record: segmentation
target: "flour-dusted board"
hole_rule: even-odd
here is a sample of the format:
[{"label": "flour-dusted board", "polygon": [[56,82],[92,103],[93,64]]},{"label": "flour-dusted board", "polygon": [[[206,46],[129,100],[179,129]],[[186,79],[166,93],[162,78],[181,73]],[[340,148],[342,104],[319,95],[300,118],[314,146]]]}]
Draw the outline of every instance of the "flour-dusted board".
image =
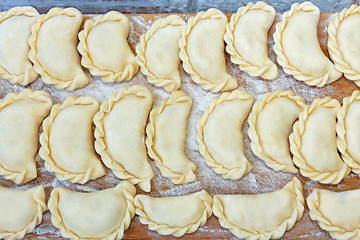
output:
[{"label": "flour-dusted board", "polygon": [[[360,188],[360,180],[358,176],[352,173],[337,185],[325,185],[314,182],[300,175],[274,171],[266,166],[264,162],[253,154],[250,148],[250,141],[247,135],[248,125],[246,121],[243,131],[245,142],[246,156],[253,166],[253,170],[239,180],[224,180],[221,176],[214,173],[210,167],[206,165],[204,159],[200,154],[195,139],[197,122],[214,97],[218,97],[220,93],[215,94],[204,90],[197,84],[192,81],[190,77],[180,66],[182,79],[182,90],[193,98],[193,106],[189,120],[186,153],[190,160],[198,166],[196,173],[197,178],[195,182],[185,185],[174,185],[167,179],[163,177],[150,159],[149,160],[156,176],[151,183],[152,189],[149,195],[157,197],[162,196],[176,196],[193,193],[204,189],[212,195],[221,194],[257,194],[280,189],[295,176],[299,178],[303,185],[305,198],[309,195],[314,188],[324,188],[335,191],[342,191]],[[266,93],[277,89],[290,90],[301,96],[310,104],[314,99],[329,96],[340,101],[358,88],[354,83],[344,78],[322,88],[311,87],[289,75],[285,74],[279,66],[279,75],[276,80],[270,81],[252,77],[239,70],[238,66],[230,62],[228,53],[226,59],[228,72],[238,80],[239,88],[248,91],[258,100]],[[91,76],[90,84],[82,88],[72,92],[57,89],[50,85],[46,85],[39,79],[26,87],[11,84],[5,80],[0,79],[0,98],[4,98],[9,92],[19,92],[25,88],[45,91],[50,95],[55,104],[61,103],[69,96],[92,96],[102,102],[108,98],[122,87],[138,84],[144,85],[150,89],[154,96],[154,106],[160,105],[161,100],[169,96],[167,92],[148,83],[145,76],[139,71],[132,80],[119,83],[104,83],[99,78]],[[116,178],[108,168],[104,177],[91,181],[84,185],[73,184],[68,181],[60,181],[56,179],[55,175],[45,170],[43,161],[37,154],[36,158],[38,173],[38,178],[24,185],[17,186],[13,182],[5,180],[1,177],[0,182],[2,186],[20,189],[25,189],[44,184],[47,203],[51,190],[56,187],[61,186],[77,191],[98,191],[116,186],[121,180]],[[291,230],[285,233],[283,239],[330,239],[329,235],[319,227],[317,223],[310,219],[307,206],[303,217]],[[157,19],[165,17],[169,14],[157,14],[149,15],[144,14],[140,15],[126,15],[130,18],[131,30],[128,39],[133,51],[141,36],[152,24]],[[216,217],[212,216],[204,226],[194,233],[182,236],[183,239],[227,239],[236,238],[228,230],[221,228]],[[42,223],[30,234],[26,235],[25,239],[61,239],[59,232],[51,223],[51,215],[48,210],[44,215]],[[123,239],[169,239],[173,236],[161,236],[155,232],[148,230],[147,226],[141,224],[136,216],[125,234]],[[326,48],[327,36],[326,31],[329,20],[333,17],[333,13],[321,13],[318,34],[322,50],[328,55]],[[269,32],[269,50],[270,58],[275,62],[275,55],[272,48],[273,44],[272,36],[275,31],[275,22]],[[186,20],[195,14],[177,14]],[[85,15],[84,21],[89,18],[96,18],[96,15]],[[145,194],[137,186],[137,194]],[[281,19],[281,15],[277,14],[276,23]],[[226,14],[229,18],[232,14]]]}]

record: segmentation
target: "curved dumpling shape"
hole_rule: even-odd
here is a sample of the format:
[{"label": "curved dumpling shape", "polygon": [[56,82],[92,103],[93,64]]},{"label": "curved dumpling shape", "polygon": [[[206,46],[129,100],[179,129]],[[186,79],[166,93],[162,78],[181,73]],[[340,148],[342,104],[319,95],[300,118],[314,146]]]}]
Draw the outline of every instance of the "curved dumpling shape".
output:
[{"label": "curved dumpling shape", "polygon": [[17,184],[22,184],[31,181],[37,177],[35,158],[36,153],[38,149],[38,134],[41,123],[48,114],[52,105],[52,101],[49,96],[45,92],[26,89],[19,93],[9,93],[4,99],[0,100],[0,174],[4,176],[5,178],[13,181]]},{"label": "curved dumpling shape", "polygon": [[55,188],[52,192],[48,203],[48,207],[52,215],[51,220],[52,224],[59,229],[61,236],[72,239],[101,239],[108,240],[121,239],[129,226],[131,221],[135,214],[134,198],[136,193],[135,187],[127,181],[123,181],[115,187],[97,192],[86,193],[73,191],[61,187]]},{"label": "curved dumpling shape", "polygon": [[157,232],[162,235],[172,235],[176,237],[180,237],[186,234],[195,232],[200,227],[204,225],[212,214],[212,208],[213,198],[204,190],[188,195],[169,197],[162,197],[156,198],[145,195],[137,195],[135,198],[136,214],[139,215],[139,219],[142,224],[147,224],[149,229]]},{"label": "curved dumpling shape", "polygon": [[36,72],[40,74],[44,83],[53,85],[59,89],[64,89],[71,91],[84,86],[89,83],[89,79],[85,74],[81,66],[80,57],[76,49],[78,40],[77,35],[83,20],[81,12],[74,8],[68,8],[64,9],[60,8],[51,8],[46,15],[44,14],[39,17],[37,22],[32,27],[29,42],[31,49],[29,53],[29,58],[33,63]]},{"label": "curved dumpling shape", "polygon": [[251,140],[251,148],[254,154],[265,161],[268,166],[277,171],[284,171],[294,173],[298,172],[297,168],[293,165],[292,157],[290,156],[289,143],[289,136],[292,130],[293,124],[299,116],[305,105],[304,99],[300,96],[296,96],[294,92],[288,91],[277,90],[272,93],[266,93],[262,99],[255,103],[252,111],[249,116],[249,127],[248,134]]},{"label": "curved dumpling shape", "polygon": [[309,213],[312,220],[318,221],[321,228],[329,232],[330,236],[335,239],[360,239],[360,211],[358,206],[360,201],[360,190],[353,190],[341,192],[334,192],[323,189],[315,189],[309,196],[307,199],[307,204],[309,208]]},{"label": "curved dumpling shape", "polygon": [[254,239],[277,239],[282,237],[286,231],[290,230],[303,215],[305,202],[303,195],[303,191],[301,183],[295,176],[292,181],[286,184],[282,189],[272,192],[254,195],[214,195],[213,212],[215,216],[217,216],[221,226],[230,230],[237,238]]},{"label": "curved dumpling shape", "polygon": [[359,151],[360,142],[360,91],[356,90],[351,96],[343,99],[343,106],[338,110],[337,115],[338,121],[336,126],[337,138],[337,146],[340,152],[341,152],[342,158],[347,165],[352,168],[352,171],[360,175],[360,149]]},{"label": "curved dumpling shape", "polygon": [[37,20],[39,14],[35,8],[31,7],[14,7],[8,11],[0,13],[0,77],[7,80],[12,83],[15,84],[27,85],[37,79],[38,75],[35,71],[32,64],[28,58],[28,53],[30,49],[28,42],[29,37],[31,33],[31,27]]},{"label": "curved dumpling shape", "polygon": [[131,50],[127,41],[130,29],[129,19],[124,15],[119,12],[111,11],[103,15],[98,16],[95,20],[89,19],[85,22],[84,29],[79,34],[79,41],[78,50],[82,56],[81,63],[83,66],[89,69],[92,75],[101,77],[104,82],[110,82],[127,80],[131,80],[134,75],[138,72],[139,67],[135,61],[135,57]]},{"label": "curved dumpling shape", "polygon": [[336,13],[334,17],[330,22],[328,28],[328,46],[329,54],[334,63],[337,70],[344,73],[345,77],[351,80],[355,81],[356,85],[360,86],[360,48],[359,44],[360,40],[360,32],[358,27],[360,24],[360,7],[356,5],[352,5],[349,9],[346,8],[339,13]]},{"label": "curved dumpling shape", "polygon": [[92,126],[95,113],[99,110],[99,102],[95,99],[91,97],[77,97],[70,96],[65,100],[63,104],[57,104],[53,106],[49,117],[44,120],[43,127],[43,132],[40,137],[41,147],[39,153],[40,157],[45,160],[45,166],[47,170],[55,173],[57,178],[61,180],[71,180],[69,181],[83,184],[90,180],[103,176],[105,172],[95,153],[94,147]]},{"label": "curved dumpling shape", "polygon": [[322,51],[317,36],[317,25],[319,20],[320,12],[316,6],[309,2],[305,2],[301,4],[295,2],[289,11],[283,14],[283,20],[276,25],[276,30],[274,34],[274,42],[275,40],[274,50],[277,55],[277,60],[285,72],[292,75],[297,79],[303,81],[308,85],[320,87],[333,82],[340,78],[342,74],[338,71],[336,69],[332,62],[328,59]]},{"label": "curved dumpling shape", "polygon": [[206,163],[214,169],[215,173],[222,174],[223,178],[235,180],[240,178],[251,170],[252,168],[251,164],[247,161],[244,151],[244,145],[242,133],[242,127],[251,109],[253,102],[253,96],[245,91],[241,90],[236,90],[230,93],[224,93],[218,98],[214,98],[209,106],[204,112],[202,117],[198,122],[196,140],[199,146],[199,150],[202,156],[204,156]]},{"label": "curved dumpling shape", "polygon": [[95,149],[101,157],[106,166],[110,168],[117,177],[128,180],[133,184],[138,184],[143,191],[150,192],[151,188],[151,180],[154,176],[152,169],[148,162],[147,154],[144,140],[145,132],[145,128],[150,110],[151,110],[153,99],[151,92],[145,87],[140,85],[136,85],[131,87],[122,88],[101,104],[100,111],[94,116],[94,122],[96,126],[95,133]]},{"label": "curved dumpling shape", "polygon": [[181,35],[181,30],[185,27],[185,22],[179,17],[175,15],[171,15],[163,19],[156,20],[147,32],[140,37],[140,41],[136,48],[137,55],[136,58],[136,62],[140,65],[142,73],[147,76],[147,81],[158,87],[163,87],[167,92],[171,92],[180,88],[181,84],[181,79],[179,69],[180,62],[178,41]]},{"label": "curved dumpling shape", "polygon": [[154,160],[156,165],[164,177],[169,177],[172,182],[176,184],[186,184],[195,181],[196,177],[195,173],[197,166],[188,159],[185,154],[185,146],[187,134],[187,123],[192,105],[192,99],[183,92],[181,91],[175,91],[171,93],[170,97],[162,101],[161,105],[153,109],[150,114],[150,120],[146,128],[146,132],[147,136],[146,140],[146,144],[149,156]]},{"label": "curved dumpling shape", "polygon": [[22,239],[28,233],[32,232],[36,226],[40,224],[42,220],[42,214],[46,211],[45,196],[44,187],[42,186],[35,187],[27,190],[19,190],[7,188],[0,186],[0,239]]},{"label": "curved dumpling shape", "polygon": [[342,160],[337,152],[336,137],[336,115],[340,105],[338,101],[329,97],[322,99],[316,98],[311,106],[305,106],[303,112],[300,113],[298,121],[293,126],[293,132],[289,137],[290,145],[290,149],[293,155],[293,161],[300,169],[301,174],[315,181],[327,184],[337,184],[350,173],[350,169]]},{"label": "curved dumpling shape", "polygon": [[236,79],[227,73],[224,52],[224,42],[223,38],[225,31],[226,25],[228,21],[226,16],[219,10],[212,8],[204,12],[197,13],[195,17],[191,17],[188,21],[186,26],[182,31],[182,35],[179,41],[180,52],[179,54],[180,58],[183,62],[183,67],[186,72],[190,74],[193,81],[201,85],[206,90],[210,90],[214,92],[233,90],[238,86]]},{"label": "curved dumpling shape", "polygon": [[230,21],[226,26],[226,32],[224,36],[224,39],[227,44],[226,51],[230,54],[232,62],[238,64],[240,69],[252,76],[257,76],[271,80],[275,79],[278,75],[277,66],[268,58],[267,34],[274,21],[276,13],[273,7],[261,1],[260,1],[255,4],[250,2],[247,6],[239,8],[236,14],[232,14]]}]

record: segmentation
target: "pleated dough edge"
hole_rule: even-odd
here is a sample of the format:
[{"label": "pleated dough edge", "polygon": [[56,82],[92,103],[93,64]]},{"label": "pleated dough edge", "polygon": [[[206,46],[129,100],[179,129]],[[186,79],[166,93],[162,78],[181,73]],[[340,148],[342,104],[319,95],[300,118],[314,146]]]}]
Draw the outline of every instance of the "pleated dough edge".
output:
[{"label": "pleated dough edge", "polygon": [[84,184],[89,181],[100,177],[105,175],[105,171],[102,166],[99,159],[94,166],[83,173],[72,173],[67,171],[56,165],[56,161],[52,158],[50,146],[49,142],[51,131],[52,125],[60,112],[68,107],[78,105],[83,106],[90,105],[99,106],[98,102],[95,98],[89,97],[80,97],[70,96],[65,100],[63,104],[57,104],[52,107],[50,115],[43,121],[43,132],[40,136],[40,142],[41,146],[39,152],[40,157],[45,160],[45,168],[49,171],[55,173],[56,177],[60,180],[68,180],[73,183],[77,183]]},{"label": "pleated dough edge", "polygon": [[84,67],[89,69],[92,75],[96,76],[100,76],[103,82],[115,82],[128,81],[132,79],[134,75],[139,71],[139,67],[135,60],[126,65],[126,66],[123,70],[119,72],[115,72],[108,70],[101,69],[93,64],[92,60],[90,56],[88,47],[87,43],[87,39],[90,32],[95,26],[108,21],[116,21],[120,22],[128,18],[120,12],[114,11],[110,11],[103,15],[98,16],[95,20],[89,19],[85,22],[83,30],[79,32],[78,36],[79,38],[79,43],[77,48],[82,57],[81,60],[81,65]]},{"label": "pleated dough edge", "polygon": [[237,100],[254,100],[253,96],[247,92],[242,90],[235,90],[230,93],[228,92],[224,93],[218,98],[214,98],[211,102],[209,107],[205,109],[202,116],[199,120],[197,124],[197,129],[196,140],[198,144],[200,153],[204,157],[206,164],[210,166],[216,174],[221,174],[223,178],[235,180],[240,178],[250,171],[251,171],[252,167],[250,163],[246,158],[241,160],[245,161],[242,166],[243,167],[238,167],[231,169],[225,167],[219,163],[217,163],[208,150],[206,144],[204,140],[204,128],[210,116],[217,106],[224,102],[228,101]]},{"label": "pleated dough edge", "polygon": [[251,148],[254,154],[260,158],[270,167],[276,171],[284,171],[292,173],[297,173],[298,171],[296,167],[292,164],[290,165],[286,165],[279,163],[265,152],[264,151],[260,143],[257,127],[257,121],[259,113],[263,110],[265,106],[273,100],[282,97],[286,97],[294,102],[303,109],[305,105],[304,99],[300,96],[295,95],[294,91],[284,91],[279,89],[272,93],[270,92],[264,95],[264,96],[261,100],[256,102],[253,107],[248,119],[249,125],[248,135],[251,141]]},{"label": "pleated dough edge", "polygon": [[192,99],[182,91],[175,91],[171,93],[169,98],[164,99],[161,103],[161,105],[154,108],[152,110],[150,113],[149,121],[146,127],[146,135],[147,135],[145,143],[147,148],[148,154],[155,162],[156,166],[160,169],[161,173],[166,177],[169,177],[172,182],[176,184],[186,184],[195,181],[196,177],[195,172],[197,168],[195,164],[193,168],[190,168],[186,174],[181,174],[174,172],[163,164],[163,162],[156,152],[154,148],[154,141],[156,129],[155,128],[156,121],[160,113],[168,106],[176,103],[187,102],[191,102],[192,104]]},{"label": "pleated dough edge", "polygon": [[128,96],[133,95],[142,98],[153,98],[151,92],[145,87],[141,85],[133,85],[135,86],[121,88],[118,92],[114,94],[108,99],[102,103],[100,107],[100,111],[94,116],[95,132],[95,148],[96,152],[100,155],[103,162],[106,166],[112,170],[116,177],[130,181],[133,185],[138,184],[141,189],[146,192],[150,192],[151,188],[151,181],[154,177],[154,173],[152,171],[147,178],[143,179],[138,178],[131,174],[127,172],[123,166],[119,163],[113,160],[107,152],[107,148],[105,140],[105,133],[104,124],[103,120],[105,116],[111,112],[115,104],[123,99]]},{"label": "pleated dough edge", "polygon": [[343,166],[339,171],[333,172],[326,172],[322,173],[317,171],[308,165],[306,161],[302,155],[300,150],[302,143],[302,136],[305,131],[305,127],[307,119],[312,113],[315,110],[319,107],[334,108],[339,107],[339,102],[335,99],[331,99],[330,97],[326,97],[323,99],[316,98],[311,106],[305,105],[303,112],[301,112],[299,116],[299,120],[293,125],[293,133],[291,133],[289,137],[290,147],[291,152],[293,155],[293,161],[296,166],[300,168],[300,171],[302,175],[311,179],[314,181],[318,181],[324,184],[337,184],[350,173],[351,169],[344,163]]},{"label": "pleated dough edge", "polygon": [[[111,233],[101,238],[105,240],[122,239],[124,233],[128,228],[135,214],[135,200],[134,200],[136,192],[135,188],[132,184],[127,181],[122,181],[114,188],[119,188],[123,193],[127,204],[126,209],[123,220],[122,219],[121,225],[118,229]],[[69,229],[66,226],[60,212],[59,207],[59,192],[58,188],[54,188],[51,193],[50,198],[48,202],[48,207],[51,213],[51,221],[54,226],[59,229],[60,234],[64,237],[72,239],[90,239],[88,238],[84,238],[77,235]]]},{"label": "pleated dough edge", "polygon": [[140,36],[140,41],[136,47],[136,51],[137,55],[135,59],[137,63],[140,67],[143,74],[147,76],[147,81],[152,84],[158,87],[163,87],[167,92],[171,92],[180,88],[181,82],[176,81],[173,79],[165,79],[157,77],[148,67],[147,64],[146,54],[147,46],[148,42],[155,33],[160,29],[164,28],[168,26],[178,26],[184,28],[186,23],[178,16],[174,15],[171,15],[165,18],[156,20],[149,29],[145,33]]},{"label": "pleated dough edge", "polygon": [[[7,70],[0,65],[0,78],[6,79],[8,81],[13,84],[19,84],[23,86],[25,86],[34,81],[37,79],[38,75],[35,71],[34,68],[29,69],[28,68],[26,73],[24,74],[18,75],[9,73]],[[24,15],[30,17],[39,17],[39,13],[38,12],[35,8],[28,6],[24,7],[16,7],[12,8],[8,11],[0,13],[0,24],[4,21],[12,17],[16,16],[20,16]],[[32,74],[35,78],[30,78]]]},{"label": "pleated dough edge", "polygon": [[193,81],[201,85],[205,90],[209,90],[213,92],[226,91],[235,89],[238,85],[235,79],[231,77],[222,82],[218,83],[213,83],[207,80],[202,78],[194,69],[190,61],[189,56],[187,50],[188,41],[188,37],[190,34],[193,28],[199,21],[207,19],[222,19],[228,21],[227,17],[220,11],[214,8],[210,8],[205,12],[202,11],[197,13],[195,17],[190,17],[186,25],[182,30],[182,34],[178,42],[180,50],[179,55],[180,58],[183,62],[183,67],[186,72],[190,74]]},{"label": "pleated dough edge", "polygon": [[[243,16],[248,12],[255,10],[262,10],[266,12],[275,13],[275,11],[273,7],[264,2],[260,1],[254,4],[250,2],[249,4],[244,7],[239,8],[237,12],[231,16],[230,22],[226,26],[226,31],[224,35],[224,39],[227,45],[226,48],[227,53],[230,54],[231,60],[234,63],[238,65],[241,70],[249,74],[250,76],[261,77],[265,79],[272,80],[276,78],[278,74],[277,66],[273,63],[263,67],[252,64],[244,59],[236,49],[234,42],[234,33],[236,26],[238,22],[241,18]],[[270,75],[269,77],[269,73],[274,72],[274,67],[276,70],[276,74]]]},{"label": "pleated dough edge", "polygon": [[204,190],[202,190],[200,199],[202,200],[205,206],[205,209],[200,219],[194,223],[189,224],[185,227],[172,227],[165,224],[159,224],[151,220],[148,216],[141,201],[140,201],[138,197],[135,198],[136,213],[139,217],[140,223],[148,225],[149,229],[157,232],[162,235],[172,235],[176,237],[180,237],[186,234],[192,233],[196,231],[200,227],[206,224],[207,220],[212,214],[212,208],[213,200],[211,196]]},{"label": "pleated dough edge", "polygon": [[345,77],[349,79],[354,81],[357,86],[360,86],[360,72],[353,70],[348,62],[344,58],[339,48],[337,39],[338,29],[344,19],[349,16],[356,14],[360,14],[360,7],[356,5],[352,5],[349,9],[345,8],[340,13],[336,13],[334,17],[330,22],[327,29],[328,35],[328,41],[327,43],[329,54],[334,63],[337,70],[344,73]]},{"label": "pleated dough edge", "polygon": [[[224,214],[224,210],[222,204],[216,204],[215,200],[216,196],[214,196],[214,200],[213,209],[214,215],[218,217],[219,222],[222,227],[230,230],[235,236],[239,238],[254,239],[277,239],[282,237],[286,231],[290,230],[294,226],[296,222],[302,218],[304,210],[305,201],[303,195],[303,188],[301,183],[298,178],[294,177],[292,181],[291,181],[294,186],[294,190],[296,194],[296,207],[292,213],[291,217],[282,222],[277,228],[270,232],[263,233],[259,233],[258,231],[249,232],[248,230],[242,229],[228,221]],[[218,203],[221,203],[220,199]],[[280,191],[281,189],[277,190]]]}]

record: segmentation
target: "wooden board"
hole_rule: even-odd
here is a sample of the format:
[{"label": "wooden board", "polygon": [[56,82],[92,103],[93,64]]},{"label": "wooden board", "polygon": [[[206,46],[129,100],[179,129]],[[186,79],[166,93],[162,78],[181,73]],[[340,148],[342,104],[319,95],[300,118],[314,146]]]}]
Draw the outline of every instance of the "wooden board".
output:
[{"label": "wooden board", "polygon": [[[303,185],[305,198],[309,195],[314,188],[324,188],[336,191],[356,189],[360,187],[360,181],[358,176],[352,173],[338,185],[325,185],[314,182],[298,174],[276,172],[266,166],[263,161],[255,156],[250,149],[250,141],[247,135],[248,126],[246,122],[243,131],[245,141],[246,155],[253,166],[253,171],[237,181],[225,180],[211,170],[204,162],[195,142],[196,124],[203,111],[214,97],[219,95],[204,90],[192,81],[189,75],[181,70],[183,84],[181,89],[189,94],[194,100],[193,109],[189,121],[189,125],[186,154],[198,167],[197,173],[197,182],[185,185],[175,185],[161,175],[152,162],[151,164],[156,176],[152,182],[151,196],[174,196],[192,193],[204,189],[212,195],[219,194],[254,194],[277,190],[281,188],[295,176],[299,178]],[[236,65],[230,62],[228,54],[226,54],[226,58],[228,70],[238,81],[240,89],[246,90],[255,96],[258,101],[264,93],[278,89],[291,90],[303,97],[309,105],[315,97],[321,97],[329,96],[340,101],[345,97],[350,95],[354,90],[358,89],[354,83],[344,78],[322,88],[311,87],[286,74],[279,68],[280,73],[278,79],[270,81],[252,77],[240,71]],[[42,90],[48,92],[55,103],[62,103],[66,97],[71,95],[80,96],[87,95],[95,97],[101,102],[124,86],[130,86],[136,84],[142,84],[148,87],[154,95],[154,106],[158,105],[162,99],[168,96],[166,92],[147,83],[144,75],[139,72],[130,82],[118,83],[104,83],[98,78],[93,78],[88,86],[73,92],[68,92],[64,90],[58,90],[51,86],[43,84],[40,79],[26,87],[36,90]],[[63,186],[78,191],[94,191],[113,187],[120,182],[107,168],[106,176],[90,182],[84,185],[74,184],[57,180],[53,174],[46,171],[43,161],[37,156],[38,177],[28,184],[17,186],[12,182],[0,178],[1,186],[24,189],[43,184],[45,188],[47,202],[51,191],[54,187]],[[329,235],[310,219],[307,207],[303,217],[290,231],[285,233],[283,239],[330,239]],[[235,238],[229,231],[221,228],[216,217],[212,216],[204,226],[194,233],[186,235],[182,239],[224,239]],[[154,20],[167,16],[169,14],[156,14],[154,15],[128,15],[132,26],[129,41],[133,51],[141,36]],[[125,234],[124,239],[170,239],[174,237],[158,235],[155,231],[149,231],[146,225],[141,224],[136,216]],[[50,223],[50,213],[46,211],[43,221],[32,233],[27,235],[25,239],[60,239],[59,231]],[[331,13],[322,13],[318,30],[318,35],[322,49],[327,56],[326,43],[326,29]],[[0,98],[13,91],[20,92],[24,87],[13,85],[4,80],[0,80]],[[269,48],[271,60],[275,61],[275,56],[272,49],[273,42],[272,38],[275,28],[275,23],[269,33]],[[178,14],[185,19],[195,14]],[[97,15],[85,16],[84,22],[87,18]],[[137,187],[138,194],[143,192]],[[276,22],[280,19],[278,14]]]}]

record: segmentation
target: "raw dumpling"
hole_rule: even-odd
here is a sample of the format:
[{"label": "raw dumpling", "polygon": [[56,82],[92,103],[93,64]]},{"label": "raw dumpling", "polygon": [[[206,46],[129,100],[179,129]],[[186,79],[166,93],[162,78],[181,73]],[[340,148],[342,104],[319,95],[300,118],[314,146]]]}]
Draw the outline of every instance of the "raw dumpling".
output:
[{"label": "raw dumpling", "polygon": [[228,21],[226,16],[219,10],[212,8],[204,12],[199,12],[196,16],[189,19],[187,25],[182,31],[182,35],[179,41],[180,52],[179,54],[180,58],[183,62],[183,67],[186,72],[190,74],[193,81],[201,85],[206,90],[210,90],[214,92],[233,90],[238,86],[236,79],[227,73],[224,52],[224,36],[226,25]]},{"label": "raw dumpling", "polygon": [[89,79],[85,74],[81,66],[80,57],[76,49],[78,42],[77,36],[83,19],[81,12],[74,8],[51,8],[46,15],[44,14],[39,17],[37,22],[32,27],[29,42],[31,49],[29,53],[29,58],[33,63],[36,72],[40,74],[44,83],[53,85],[59,89],[66,89],[70,91],[84,86],[89,83]]},{"label": "raw dumpling", "polygon": [[0,238],[5,240],[16,239],[22,239],[28,233],[32,232],[36,226],[40,224],[42,220],[42,214],[46,211],[45,196],[44,187],[42,186],[35,187],[27,190],[21,190],[11,189],[0,186]]},{"label": "raw dumpling", "polygon": [[156,198],[145,195],[137,195],[135,198],[136,214],[139,215],[140,222],[143,224],[147,224],[149,229],[157,232],[162,235],[172,235],[176,237],[180,237],[186,234],[195,232],[200,227],[204,225],[212,214],[212,208],[213,198],[204,190],[188,195],[169,197],[162,197]]},{"label": "raw dumpling", "polygon": [[335,239],[360,239],[360,211],[359,207],[360,197],[360,190],[353,190],[342,192],[334,192],[323,189],[315,189],[309,196],[307,199],[307,204],[309,208],[309,213],[312,220],[318,221],[321,228],[329,232],[330,236]]},{"label": "raw dumpling", "polygon": [[329,54],[334,63],[337,70],[344,73],[345,77],[351,80],[355,81],[356,85],[360,86],[360,44],[359,46],[360,38],[360,31],[359,27],[360,23],[360,7],[356,5],[352,5],[349,9],[346,8],[339,13],[336,13],[334,17],[330,22],[328,28],[328,46]]},{"label": "raw dumpling", "polygon": [[8,11],[0,13],[0,77],[14,84],[26,85],[34,81],[38,76],[32,64],[28,58],[28,53],[30,49],[28,42],[29,37],[31,33],[31,27],[37,20],[39,13],[32,7],[14,7]]},{"label": "raw dumpling", "polygon": [[181,84],[181,79],[179,69],[180,62],[178,41],[181,35],[181,31],[184,27],[185,23],[181,18],[175,15],[171,15],[163,19],[156,20],[148,31],[140,37],[140,41],[136,48],[137,55],[136,60],[140,66],[142,71],[147,77],[147,81],[158,87],[163,87],[167,92],[171,92],[180,88]]},{"label": "raw dumpling", "polygon": [[338,121],[336,127],[337,135],[337,146],[340,152],[341,152],[342,158],[347,165],[352,168],[352,171],[360,175],[360,148],[359,150],[360,142],[360,91],[356,90],[351,96],[343,99],[343,106],[338,110],[337,115]]},{"label": "raw dumpling", "polygon": [[104,82],[109,82],[129,80],[136,74],[139,68],[135,61],[135,57],[131,50],[127,41],[130,29],[129,19],[124,15],[119,12],[111,11],[103,15],[98,16],[95,20],[89,19],[85,22],[84,29],[79,34],[79,41],[78,49],[82,56],[81,63],[83,66],[89,69],[92,75],[101,77]]},{"label": "raw dumpling", "polygon": [[75,239],[86,239],[121,240],[131,221],[135,214],[134,198],[136,193],[136,188],[127,181],[123,181],[115,187],[97,192],[84,193],[72,191],[61,187],[55,188],[52,192],[48,203],[48,207],[52,215],[51,220],[52,224],[59,229],[61,235],[66,238]]},{"label": "raw dumpling", "polygon": [[45,160],[45,166],[47,170],[55,173],[57,178],[61,180],[69,180],[74,183],[79,183],[83,184],[90,180],[103,176],[105,172],[95,153],[92,127],[94,114],[99,110],[99,102],[95,99],[91,97],[77,97],[70,96],[65,100],[63,104],[57,104],[53,106],[49,117],[44,120],[43,127],[44,132],[40,136],[41,147],[39,153],[40,157]]},{"label": "raw dumpling", "polygon": [[272,192],[254,195],[214,195],[213,209],[214,215],[218,217],[221,226],[227,229],[237,237],[247,239],[277,239],[282,237],[286,231],[290,230],[303,215],[305,202],[301,182],[295,177],[292,181],[285,185],[282,189]]},{"label": "raw dumpling", "polygon": [[187,124],[192,105],[192,99],[183,92],[181,91],[175,91],[171,93],[170,97],[162,101],[161,105],[153,109],[150,114],[150,120],[146,128],[146,132],[147,136],[146,140],[146,144],[149,156],[154,160],[156,165],[164,177],[169,177],[172,182],[176,184],[186,184],[195,181],[196,177],[195,173],[197,166],[188,159],[185,154],[185,146],[187,134]]},{"label": "raw dumpling", "polygon": [[317,36],[317,27],[320,15],[320,11],[316,6],[309,2],[305,2],[301,4],[295,2],[289,11],[283,14],[283,20],[276,25],[276,30],[274,34],[274,42],[275,40],[274,50],[277,55],[277,60],[285,72],[292,75],[297,79],[303,81],[308,85],[320,87],[333,82],[340,78],[342,74],[338,71],[336,69],[332,62],[328,59],[322,51]]},{"label": "raw dumpling", "polygon": [[276,13],[273,7],[261,1],[254,4],[250,2],[247,6],[239,8],[236,14],[233,14],[230,21],[226,26],[226,32],[224,36],[224,39],[227,44],[226,51],[230,54],[232,62],[238,64],[240,69],[252,76],[258,76],[267,79],[272,80],[276,78],[278,74],[277,66],[268,58],[267,34],[273,23]]},{"label": "raw dumpling", "polygon": [[254,154],[265,161],[268,166],[277,171],[284,171],[294,173],[298,172],[297,168],[293,165],[292,157],[290,156],[289,143],[289,136],[292,130],[293,123],[294,123],[305,105],[303,98],[295,95],[295,93],[291,91],[286,91],[278,90],[273,93],[268,93],[259,101],[255,103],[252,111],[249,117],[249,129],[248,134],[251,140],[251,148]]},{"label": "raw dumpling", "polygon": [[251,109],[253,102],[253,96],[245,91],[241,90],[236,90],[230,93],[224,93],[218,98],[213,99],[209,107],[204,112],[202,117],[198,122],[196,139],[199,146],[199,150],[202,156],[204,156],[206,163],[214,169],[215,173],[222,174],[223,178],[235,180],[240,178],[252,169],[252,165],[248,162],[244,153],[244,146],[242,132],[242,127]]},{"label": "raw dumpling", "polygon": [[293,155],[293,161],[300,169],[302,175],[309,178],[314,181],[318,181],[325,184],[337,184],[350,173],[350,168],[343,162],[338,153],[336,142],[336,115],[340,105],[338,101],[329,97],[322,99],[316,98],[311,106],[305,106],[303,112],[300,113],[298,121],[293,126],[293,133],[289,136],[290,144],[290,149]]},{"label": "raw dumpling", "polygon": [[0,100],[0,174],[4,176],[5,178],[13,181],[17,184],[22,184],[31,181],[37,177],[35,158],[38,148],[38,134],[40,125],[43,120],[48,114],[52,105],[52,101],[46,93],[41,91],[34,91],[27,89],[19,93],[9,93],[4,99]]},{"label": "raw dumpling", "polygon": [[155,176],[148,162],[147,154],[144,140],[145,132],[145,128],[150,110],[151,110],[153,99],[151,92],[145,87],[140,85],[135,86],[123,88],[101,104],[100,111],[94,116],[94,122],[96,126],[95,133],[96,142],[95,143],[95,149],[101,157],[106,166],[110,168],[117,177],[128,180],[133,184],[138,184],[143,191],[150,192],[151,188],[151,179]]}]

